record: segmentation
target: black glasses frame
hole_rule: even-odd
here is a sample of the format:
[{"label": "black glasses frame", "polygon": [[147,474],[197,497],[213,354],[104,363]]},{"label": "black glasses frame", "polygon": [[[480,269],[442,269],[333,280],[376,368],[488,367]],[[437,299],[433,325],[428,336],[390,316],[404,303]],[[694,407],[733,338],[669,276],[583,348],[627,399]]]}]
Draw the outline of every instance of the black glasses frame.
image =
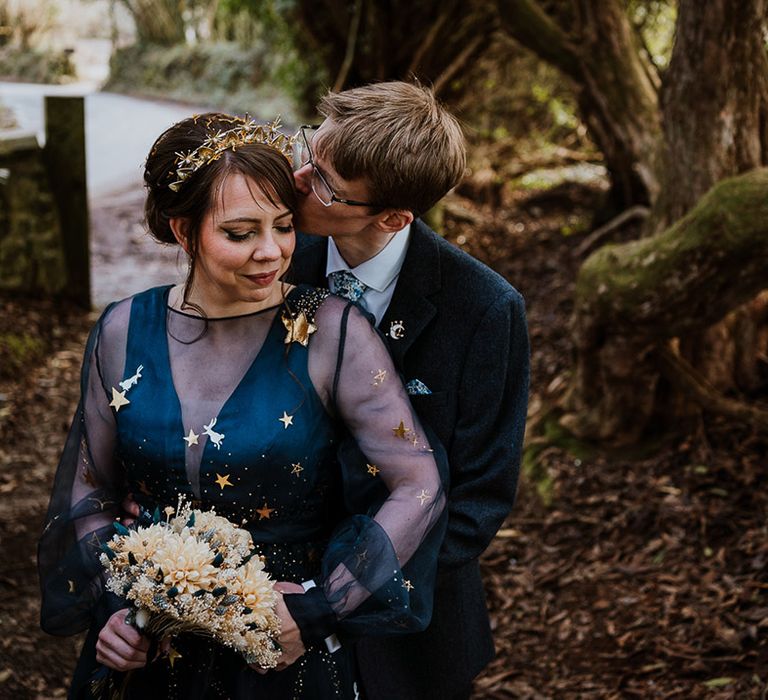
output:
[{"label": "black glasses frame", "polygon": [[377,208],[384,208],[384,205],[369,202],[365,202],[338,197],[322,172],[315,162],[310,144],[310,140],[306,135],[305,131],[309,130],[313,131],[318,129],[321,125],[303,125],[299,127],[299,131],[306,147],[308,155],[307,161],[301,164],[302,166],[308,163],[312,166],[313,172],[321,181],[323,185],[331,195],[331,201],[327,203],[322,200],[313,186],[312,191],[323,206],[330,206],[335,202],[351,206],[363,206]]}]

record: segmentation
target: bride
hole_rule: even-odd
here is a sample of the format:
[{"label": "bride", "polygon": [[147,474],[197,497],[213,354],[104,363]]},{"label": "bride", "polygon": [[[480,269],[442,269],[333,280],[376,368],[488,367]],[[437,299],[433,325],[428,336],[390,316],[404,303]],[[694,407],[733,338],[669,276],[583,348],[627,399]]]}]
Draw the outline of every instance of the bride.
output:
[{"label": "bride", "polygon": [[[148,698],[356,698],[355,638],[423,629],[429,620],[436,558],[445,523],[444,456],[419,423],[380,337],[356,306],[319,289],[282,283],[294,249],[293,217],[297,202],[288,155],[292,144],[272,126],[214,112],[184,120],[165,131],[152,146],[145,168],[146,216],[150,232],[160,243],[180,245],[191,261],[185,285],[154,288],[108,306],[92,331],[85,350],[81,398],[56,475],[39,554],[43,629],[59,636],[89,630],[72,683],[71,698],[95,697],[109,668],[113,687],[126,671],[125,696]],[[128,604],[105,590],[98,548],[113,535],[112,523],[127,492],[149,511],[174,505],[180,495],[247,528],[277,586],[283,655],[277,670],[252,669],[233,651],[204,638],[184,635],[163,642],[164,654],[150,653],[150,642],[124,622]]]}]

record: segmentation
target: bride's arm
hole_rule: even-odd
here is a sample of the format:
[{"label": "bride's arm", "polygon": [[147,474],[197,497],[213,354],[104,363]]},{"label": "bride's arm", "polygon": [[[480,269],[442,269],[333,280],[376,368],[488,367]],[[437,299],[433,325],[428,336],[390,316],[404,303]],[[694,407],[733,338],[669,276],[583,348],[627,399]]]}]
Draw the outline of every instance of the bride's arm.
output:
[{"label": "bride's arm", "polygon": [[319,640],[332,633],[349,636],[411,632],[424,628],[429,621],[436,559],[445,523],[445,494],[441,473],[448,473],[441,447],[428,438],[411,405],[382,339],[359,310],[331,297],[317,311],[317,331],[310,345],[310,374],[316,387],[331,407],[335,408],[354,439],[346,441],[339,453],[348,516],[339,522],[323,558],[321,575],[315,580],[316,586],[302,595],[286,595],[287,608],[300,626],[304,642]]}]

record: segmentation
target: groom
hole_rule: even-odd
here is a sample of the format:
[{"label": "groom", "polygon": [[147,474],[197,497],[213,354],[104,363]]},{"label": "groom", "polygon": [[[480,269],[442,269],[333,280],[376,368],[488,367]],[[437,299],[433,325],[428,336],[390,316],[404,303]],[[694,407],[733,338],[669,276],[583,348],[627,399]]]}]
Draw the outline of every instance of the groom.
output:
[{"label": "groom", "polygon": [[495,272],[448,243],[418,219],[461,180],[465,167],[465,144],[457,121],[437,103],[430,89],[402,82],[387,82],[325,95],[318,108],[325,119],[320,126],[301,129],[302,167],[294,174],[301,197],[297,228],[315,236],[303,238],[294,257],[294,280],[313,284],[354,299],[373,316],[404,379],[417,413],[435,432],[446,448],[450,467],[449,516],[446,536],[440,554],[432,621],[426,631],[401,637],[361,639],[356,645],[365,698],[372,700],[423,700],[427,698],[469,698],[473,678],[489,663],[494,653],[478,560],[513,506],[527,407],[529,352],[523,300],[519,293]]}]

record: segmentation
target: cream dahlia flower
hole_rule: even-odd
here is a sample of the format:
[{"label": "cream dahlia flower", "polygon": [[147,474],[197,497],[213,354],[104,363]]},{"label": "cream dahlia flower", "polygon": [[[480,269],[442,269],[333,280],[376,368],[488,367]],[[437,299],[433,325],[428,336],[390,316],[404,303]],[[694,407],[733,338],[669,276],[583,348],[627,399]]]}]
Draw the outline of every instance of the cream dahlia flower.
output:
[{"label": "cream dahlia flower", "polygon": [[188,592],[192,593],[201,588],[209,590],[214,583],[217,570],[212,564],[215,555],[207,543],[199,541],[186,529],[174,536],[168,537],[159,548],[153,558],[153,562],[165,572],[164,583],[170,587],[175,586],[180,593]]}]

